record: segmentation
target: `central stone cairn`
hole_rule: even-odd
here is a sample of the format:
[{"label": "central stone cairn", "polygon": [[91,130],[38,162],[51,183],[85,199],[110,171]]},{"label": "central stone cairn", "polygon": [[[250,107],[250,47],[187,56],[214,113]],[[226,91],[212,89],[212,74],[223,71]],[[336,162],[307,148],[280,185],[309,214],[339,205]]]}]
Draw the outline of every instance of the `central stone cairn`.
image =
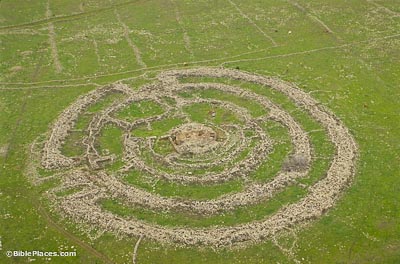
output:
[{"label": "central stone cairn", "polygon": [[217,133],[211,128],[207,126],[201,124],[195,123],[189,123],[175,129],[171,132],[169,137],[176,151],[181,154],[188,154],[192,155],[201,154],[212,151],[220,145],[220,142],[218,142]]},{"label": "central stone cairn", "polygon": [[[126,235],[141,236],[161,242],[189,246],[208,246],[219,247],[261,242],[266,239],[272,239],[281,232],[319,217],[334,205],[353,177],[357,152],[357,148],[353,138],[342,122],[309,95],[293,85],[274,78],[257,75],[241,71],[217,68],[198,68],[192,69],[166,71],[159,74],[156,82],[142,86],[137,92],[126,85],[117,83],[97,89],[79,98],[69,107],[63,111],[53,125],[47,139],[41,147],[40,168],[56,172],[47,178],[37,176],[34,181],[41,182],[58,177],[60,184],[49,191],[49,196],[60,213],[84,226]],[[305,196],[294,203],[284,206],[273,214],[262,219],[229,226],[214,226],[199,228],[184,226],[165,226],[132,217],[123,217],[103,208],[98,204],[105,199],[117,199],[127,206],[138,207],[157,212],[187,212],[204,216],[211,216],[268,201],[288,187],[297,184],[299,180],[307,178],[313,161],[313,151],[308,132],[285,110],[262,95],[262,89],[268,89],[285,95],[303,112],[307,114],[322,127],[334,148],[334,154],[327,170],[321,178],[307,187]],[[187,199],[162,195],[125,182],[123,178],[134,170],[155,181],[163,181],[185,186],[190,185],[205,186],[239,180],[246,184],[240,191],[228,193],[212,199]],[[279,140],[272,140],[265,128],[268,121],[286,129],[292,148],[283,167],[275,176],[264,181],[254,180],[254,172],[263,173],[261,164],[265,164]],[[67,156],[62,150],[69,135],[74,133],[78,118],[97,102],[108,95],[117,93],[126,98],[114,102],[93,114],[81,142],[85,150],[83,155]],[[121,143],[123,147],[120,167],[111,171],[107,164],[116,164],[117,156],[98,150],[98,138],[107,125],[117,126],[122,132]],[[154,103],[162,108],[161,112],[155,111],[152,115],[126,120],[118,118],[116,114],[132,105],[138,105],[145,101]],[[222,78],[258,86],[262,88],[260,93],[234,85],[208,82],[180,82],[185,78]],[[201,104],[223,111],[223,119],[214,111],[199,120],[189,114],[191,106],[196,106],[196,114],[202,114]],[[256,116],[244,104],[242,100],[256,104],[264,113]],[[228,96],[206,98],[196,96],[198,92],[221,93]],[[167,124],[174,124],[160,135],[155,133]],[[229,97],[240,98],[235,100],[222,100]],[[67,193],[60,197],[59,192]]]}]

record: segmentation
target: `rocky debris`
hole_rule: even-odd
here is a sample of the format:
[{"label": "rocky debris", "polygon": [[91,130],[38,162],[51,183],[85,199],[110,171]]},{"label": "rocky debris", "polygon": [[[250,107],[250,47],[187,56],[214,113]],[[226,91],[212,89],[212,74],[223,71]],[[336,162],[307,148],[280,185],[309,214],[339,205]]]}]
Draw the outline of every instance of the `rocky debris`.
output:
[{"label": "rocky debris", "polygon": [[[99,100],[107,94],[113,92],[121,92],[125,94],[129,94],[133,91],[127,86],[118,83],[97,89],[85,95],[80,97],[70,106],[62,112],[52,127],[49,137],[44,146],[42,160],[42,166],[47,169],[57,169],[68,168],[77,165],[77,162],[73,158],[67,157],[61,153],[61,148],[65,140],[69,133],[73,128],[78,117],[85,109]],[[89,135],[93,134],[93,130],[89,130]],[[90,123],[96,122],[94,120]]]},{"label": "rocky debris", "polygon": [[307,157],[305,156],[301,153],[302,154],[297,154],[291,155],[285,159],[285,160],[282,165],[282,170],[285,171],[291,172],[292,171],[302,171],[306,170],[309,165],[308,162]]},{"label": "rocky debris", "polygon": [[183,154],[190,154],[194,155],[212,151],[214,149],[219,145],[216,132],[211,128],[207,126],[201,124],[195,123],[188,123],[173,130],[170,135],[171,141],[178,153]]}]

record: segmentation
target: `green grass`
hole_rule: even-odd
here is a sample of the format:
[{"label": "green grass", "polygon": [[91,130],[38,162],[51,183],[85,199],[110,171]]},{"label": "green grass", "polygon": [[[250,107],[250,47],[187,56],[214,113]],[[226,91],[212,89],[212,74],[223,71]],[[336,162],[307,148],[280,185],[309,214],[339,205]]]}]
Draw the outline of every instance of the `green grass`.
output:
[{"label": "green grass", "polygon": [[166,119],[152,122],[151,125],[151,130],[148,129],[146,125],[142,125],[132,130],[132,134],[137,137],[161,136],[166,135],[172,128],[176,127],[181,124],[183,124],[183,120],[176,118],[168,118]]},{"label": "green grass", "polygon": [[[78,243],[82,241],[118,263],[132,263],[132,249],[138,238],[117,238],[108,232],[92,242],[77,224],[61,217],[43,196],[48,189],[59,184],[57,180],[33,187],[25,175],[29,146],[36,138],[45,134],[62,111],[80,96],[101,85],[121,80],[135,88],[153,78],[159,70],[205,66],[221,66],[274,76],[296,83],[339,117],[355,137],[359,150],[355,180],[338,203],[327,215],[300,230],[295,237],[289,234],[278,241],[288,247],[296,240],[294,257],[304,263],[375,263],[392,264],[400,262],[400,211],[399,146],[400,114],[399,101],[400,57],[399,18],[400,7],[397,0],[374,0],[378,7],[370,1],[348,1],[296,0],[304,9],[291,5],[288,1],[232,0],[246,17],[227,1],[175,1],[174,5],[167,1],[87,1],[80,8],[81,1],[50,0],[51,20],[45,20],[47,0],[37,2],[2,0],[0,11],[0,148],[7,146],[8,152],[0,155],[0,263],[28,263],[28,258],[6,258],[6,250],[30,250],[57,251],[63,246],[68,250],[77,249],[77,257],[51,259],[50,263],[108,263]],[[137,262],[155,264],[196,263],[295,263],[270,241],[239,249],[181,248],[144,239],[139,246]],[[156,192],[171,196],[207,199],[226,193],[240,191],[245,184],[228,182],[226,186],[205,187],[174,185],[161,181],[156,184]],[[323,132],[312,132],[310,137],[320,159],[314,159],[310,177],[300,181],[309,186],[322,176],[330,162],[324,158],[334,151]],[[264,95],[281,105],[309,130],[318,129],[319,125],[311,122],[283,96],[266,88],[228,81]],[[173,225],[206,225],[208,220],[172,215],[158,215],[143,211],[134,211],[144,220]],[[276,146],[263,170],[268,172],[254,177],[261,181],[268,180],[290,148],[285,143]],[[257,209],[227,216],[228,223],[247,222],[274,212],[266,204]],[[129,28],[129,37],[140,51],[147,68],[142,70],[114,14],[114,7]],[[154,133],[145,127],[135,130],[141,136],[162,135],[181,123],[171,119],[165,123],[153,125]],[[63,69],[59,74],[55,71],[48,33],[48,22],[54,23],[58,56]],[[118,132],[105,132],[102,147],[120,153]],[[71,156],[81,153],[78,134],[66,139],[63,152]],[[93,113],[88,112],[80,116],[75,129],[85,129]],[[257,116],[256,104],[225,96],[248,109]],[[132,179],[132,183],[147,188],[145,179]],[[106,167],[113,172],[123,164],[118,161]],[[273,38],[279,45],[275,48],[262,32]],[[223,217],[208,222],[208,224],[221,223]],[[112,101],[93,108],[94,113]],[[41,176],[49,176],[54,172],[40,171]],[[288,202],[297,195],[288,192]],[[331,29],[328,33],[318,19]],[[200,95],[221,98],[219,94]],[[194,113],[207,121],[205,114]],[[180,23],[176,17],[176,7],[179,11]],[[36,262],[45,262],[45,258],[37,258]],[[136,208],[126,208],[128,214]],[[191,42],[185,43],[185,34]]]},{"label": "green grass", "polygon": [[80,131],[72,131],[68,136],[65,141],[65,142],[62,147],[61,152],[63,154],[70,157],[79,156],[84,154],[86,149],[85,148],[82,143],[83,138],[85,135],[85,133]]},{"label": "green grass", "polygon": [[268,121],[263,124],[267,132],[269,137],[275,142],[273,148],[272,153],[269,154],[266,161],[262,163],[260,167],[255,172],[251,174],[252,179],[263,182],[267,181],[277,173],[281,168],[284,159],[291,152],[293,148],[288,134],[287,129],[280,124],[276,122],[272,121]]},{"label": "green grass", "polygon": [[[183,111],[187,113],[190,117],[192,121],[200,123],[208,123],[220,125],[223,124],[241,124],[244,122],[238,118],[235,114],[228,110],[217,106],[213,106],[207,103],[196,103],[183,107]],[[212,112],[215,112],[215,117],[212,116]]]},{"label": "green grass", "polygon": [[101,152],[109,152],[118,156],[122,156],[123,147],[122,142],[123,144],[123,139],[122,137],[123,133],[121,129],[113,125],[106,125],[103,129],[100,136],[98,138],[98,142],[96,142],[97,147],[100,151]]},{"label": "green grass", "polygon": [[132,103],[129,107],[123,109],[116,113],[116,117],[124,119],[128,121],[133,121],[137,119],[153,116],[161,114],[164,112],[160,105],[152,101],[139,101],[141,102],[136,102]]},{"label": "green grass", "polygon": [[75,129],[80,130],[86,130],[88,127],[92,117],[93,117],[93,114],[84,112],[86,113],[84,113],[78,117],[78,118],[75,125]]},{"label": "green grass", "polygon": [[157,139],[155,143],[154,144],[154,151],[159,154],[165,156],[169,154],[174,152],[174,148],[169,139]]}]

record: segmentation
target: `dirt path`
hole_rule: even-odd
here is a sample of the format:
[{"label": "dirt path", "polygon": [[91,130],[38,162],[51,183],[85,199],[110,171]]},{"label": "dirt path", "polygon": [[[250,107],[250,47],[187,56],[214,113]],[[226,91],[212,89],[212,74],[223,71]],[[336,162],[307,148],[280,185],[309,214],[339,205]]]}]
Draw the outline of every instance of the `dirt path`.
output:
[{"label": "dirt path", "polygon": [[143,238],[143,235],[141,235],[137,241],[134,247],[132,261],[133,264],[136,264],[137,262],[137,254],[138,248],[140,243]]}]

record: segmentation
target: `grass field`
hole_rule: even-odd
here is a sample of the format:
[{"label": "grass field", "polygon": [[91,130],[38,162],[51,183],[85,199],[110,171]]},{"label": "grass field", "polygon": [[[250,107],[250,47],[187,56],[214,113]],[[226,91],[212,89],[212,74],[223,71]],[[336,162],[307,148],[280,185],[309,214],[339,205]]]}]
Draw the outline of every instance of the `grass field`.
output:
[{"label": "grass field", "polygon": [[[400,4],[398,0],[352,0],[348,1],[262,0],[154,0],[20,1],[2,0],[0,4],[0,263],[194,263],[400,263]],[[319,219],[289,230],[272,239],[237,247],[183,246],[160,242],[142,235],[125,236],[65,217],[46,194],[61,183],[57,176],[36,185],[30,179],[31,143],[46,140],[51,127],[63,111],[81,96],[115,82],[129,85],[135,92],[143,85],[157,81],[156,75],[168,70],[192,69],[198,67],[228,68],[278,78],[295,84],[338,117],[354,137],[358,149],[355,175],[352,182],[332,209]],[[107,197],[98,201],[98,207],[123,219],[136,219],[167,228],[229,227],[261,220],[274,214],[282,207],[300,200],[307,195],[308,188],[324,177],[335,151],[324,128],[284,95],[261,86],[227,78],[183,77],[180,83],[195,83],[206,82],[233,85],[267,98],[287,111],[308,133],[313,156],[308,177],[299,180],[270,199],[219,213],[208,215],[180,210],[160,211],[129,203],[118,197]],[[244,190],[249,181],[261,183],[271,180],[283,165],[287,156],[293,151],[287,128],[278,122],[270,121],[264,123],[261,130],[275,143],[267,159],[245,179],[237,178],[215,184],[187,184],[156,178],[135,169],[117,177],[125,184],[170,199],[189,199],[205,201]],[[191,156],[181,160],[183,168],[159,163],[156,157],[174,153],[173,145],[160,137],[185,123],[185,118],[213,127],[224,140],[224,134],[216,128],[228,124],[243,125],[244,119],[229,109],[200,102],[174,110],[164,119],[142,124],[128,132],[130,136],[142,138],[155,137],[153,155],[146,145],[140,145],[140,156],[145,163],[163,173],[185,174],[184,166],[194,163]],[[86,150],[81,142],[92,118],[125,97],[121,94],[115,93],[103,98],[84,110],[62,147],[62,154],[68,157],[81,156]],[[125,131],[112,123],[101,129],[94,145],[99,154],[112,156],[112,161],[103,167],[111,175],[125,165],[122,160]],[[217,90],[193,90],[179,93],[181,100],[222,100],[246,109],[253,119],[269,114],[258,102]],[[129,122],[165,113],[163,106],[176,109],[178,103],[174,98],[166,97],[159,102],[144,100],[139,104],[131,103],[111,116]],[[6,257],[9,250],[76,251],[75,257]],[[238,163],[246,158],[252,147],[259,143],[250,128],[244,134],[251,139],[241,155],[236,156],[232,163]],[[190,175],[197,178],[222,171],[224,166],[209,168],[195,168]],[[80,186],[55,193],[61,199],[82,190]],[[58,173],[40,167],[37,172],[44,178]],[[231,139],[236,145],[239,133],[232,129]]]}]

